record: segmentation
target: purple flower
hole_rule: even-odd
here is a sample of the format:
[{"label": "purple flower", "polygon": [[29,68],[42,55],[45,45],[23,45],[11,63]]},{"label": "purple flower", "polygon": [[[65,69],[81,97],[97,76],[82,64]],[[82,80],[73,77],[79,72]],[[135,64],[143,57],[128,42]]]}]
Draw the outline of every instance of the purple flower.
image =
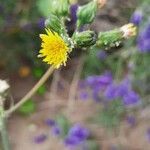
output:
[{"label": "purple flower", "polygon": [[93,98],[96,102],[100,102],[101,100],[99,95],[99,91],[94,90],[92,96],[93,94]]},{"label": "purple flower", "polygon": [[52,134],[56,136],[60,135],[61,133],[61,128],[57,125],[55,125],[52,129]]},{"label": "purple flower", "polygon": [[117,85],[116,84],[113,84],[109,85],[106,89],[104,93],[105,98],[108,100],[115,100],[117,97]]},{"label": "purple flower", "polygon": [[134,116],[127,116],[126,119],[127,123],[132,127],[136,124],[136,120]]},{"label": "purple flower", "polygon": [[147,29],[142,30],[139,34],[138,38],[137,39],[137,45],[139,49],[139,51],[143,53],[150,52],[150,24],[145,28]]},{"label": "purple flower", "polygon": [[109,85],[112,81],[112,77],[111,73],[107,72],[103,74],[104,75],[99,76],[97,80],[98,82],[99,83],[105,85]]},{"label": "purple flower", "polygon": [[44,18],[40,18],[37,22],[37,26],[41,29],[43,29],[45,26],[45,19]]},{"label": "purple flower", "polygon": [[55,120],[51,119],[47,119],[45,122],[48,126],[52,127],[56,125],[56,124]]},{"label": "purple flower", "polygon": [[98,76],[90,76],[86,79],[87,85],[88,85],[93,88],[96,87],[96,88],[105,86],[109,85],[112,81],[112,75],[109,73],[105,73],[105,74]]},{"label": "purple flower", "polygon": [[47,135],[43,134],[42,134],[40,135],[39,135],[34,138],[34,142],[38,144],[42,143],[47,139]]},{"label": "purple flower", "polygon": [[125,79],[127,80],[124,80],[118,85],[116,93],[117,96],[122,98],[123,96],[127,95],[131,87],[129,80]]},{"label": "purple flower", "polygon": [[107,56],[107,53],[105,51],[101,50],[97,52],[97,57],[101,60],[105,60]]},{"label": "purple flower", "polygon": [[132,106],[136,105],[140,103],[140,98],[138,94],[133,91],[129,91],[131,92],[127,92],[129,93],[123,97],[123,101],[124,105],[128,106]]},{"label": "purple flower", "polygon": [[70,9],[71,15],[71,19],[73,23],[76,23],[77,19],[77,15],[76,15],[78,7],[78,5],[76,4],[72,4],[74,5],[71,5]]},{"label": "purple flower", "polygon": [[83,100],[87,100],[88,98],[88,93],[86,91],[82,91],[80,94],[80,99]]},{"label": "purple flower", "polygon": [[75,125],[71,127],[65,140],[65,144],[69,146],[75,146],[85,141],[89,136],[89,130],[87,130],[87,129],[83,127],[78,124],[75,124]]},{"label": "purple flower", "polygon": [[131,17],[130,22],[136,25],[139,25],[141,22],[143,18],[143,15],[141,10],[136,10]]}]

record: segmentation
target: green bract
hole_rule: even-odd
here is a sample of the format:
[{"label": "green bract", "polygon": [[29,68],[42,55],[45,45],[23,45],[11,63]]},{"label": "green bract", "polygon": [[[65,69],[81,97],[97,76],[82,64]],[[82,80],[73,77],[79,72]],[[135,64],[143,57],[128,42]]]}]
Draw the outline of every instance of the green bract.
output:
[{"label": "green bract", "polygon": [[87,4],[79,7],[78,11],[77,12],[77,18],[78,18],[77,22],[77,26],[79,27],[83,25],[92,23],[95,18],[97,10],[98,5],[96,1],[91,1],[93,2],[90,2]]},{"label": "green bract", "polygon": [[79,47],[87,47],[91,46],[95,44],[97,39],[97,36],[94,31],[93,31],[87,30],[89,31],[85,31],[78,33],[75,34],[74,39],[75,45]]},{"label": "green bract", "polygon": [[97,46],[103,48],[114,47],[118,47],[120,44],[123,38],[123,34],[122,33],[119,29],[114,29],[116,30],[113,30],[105,32],[100,32],[98,36],[98,38],[96,44]]},{"label": "green bract", "polygon": [[60,20],[56,15],[50,14],[49,17],[45,22],[45,26],[50,29],[58,33],[59,35],[61,32],[62,25]]},{"label": "green bract", "polygon": [[52,2],[52,6],[54,6],[54,7],[50,9],[52,9],[52,13],[58,16],[59,17],[65,17],[69,15],[69,9],[70,5],[69,4],[69,0],[58,0],[60,1],[56,0],[52,0],[51,4]]}]

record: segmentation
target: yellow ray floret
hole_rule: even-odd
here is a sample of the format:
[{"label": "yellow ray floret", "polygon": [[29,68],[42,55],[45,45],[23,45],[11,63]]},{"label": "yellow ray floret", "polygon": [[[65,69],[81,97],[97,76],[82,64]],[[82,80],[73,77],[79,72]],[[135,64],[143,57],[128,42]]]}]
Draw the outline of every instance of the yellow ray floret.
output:
[{"label": "yellow ray floret", "polygon": [[42,39],[41,50],[39,52],[39,57],[44,57],[43,61],[51,65],[55,68],[59,68],[62,65],[66,66],[66,62],[68,57],[69,48],[63,39],[55,32],[51,32],[51,30],[50,29],[46,29],[46,33],[48,34],[40,34],[40,38]]}]

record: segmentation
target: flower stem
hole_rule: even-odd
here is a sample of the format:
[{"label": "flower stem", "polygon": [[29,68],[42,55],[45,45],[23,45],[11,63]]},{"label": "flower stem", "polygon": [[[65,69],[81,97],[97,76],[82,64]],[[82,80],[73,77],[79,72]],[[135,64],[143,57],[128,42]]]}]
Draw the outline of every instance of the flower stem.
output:
[{"label": "flower stem", "polygon": [[6,127],[6,119],[4,113],[3,107],[1,105],[0,110],[0,130],[1,138],[2,142],[3,150],[10,150],[9,140]]},{"label": "flower stem", "polygon": [[14,112],[22,105],[32,97],[42,84],[46,83],[45,82],[52,73],[53,73],[54,69],[53,67],[49,67],[49,69],[47,71],[42,77],[36,84],[23,98],[15,105],[11,108],[9,110],[5,111],[5,115],[8,117],[10,114]]}]

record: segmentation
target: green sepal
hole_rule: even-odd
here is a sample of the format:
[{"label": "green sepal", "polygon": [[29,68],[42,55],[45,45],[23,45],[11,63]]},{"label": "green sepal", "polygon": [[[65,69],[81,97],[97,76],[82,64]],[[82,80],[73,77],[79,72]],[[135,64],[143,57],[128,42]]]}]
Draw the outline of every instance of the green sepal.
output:
[{"label": "green sepal", "polygon": [[98,6],[97,2],[96,1],[92,1],[87,4],[79,7],[77,11],[77,18],[78,18],[77,22],[77,26],[78,28],[82,26],[83,25],[92,23],[94,20],[95,19]]},{"label": "green sepal", "polygon": [[98,38],[96,43],[97,47],[103,48],[107,48],[105,49],[109,48],[118,47],[122,41],[123,39],[123,35],[121,31],[116,29],[114,30],[104,32],[100,32],[98,35]]},{"label": "green sepal", "polygon": [[94,31],[93,31],[87,30],[89,31],[85,31],[77,33],[74,35],[74,39],[75,45],[78,47],[82,47],[80,48],[85,47],[89,47],[95,44],[97,39],[97,36]]}]

